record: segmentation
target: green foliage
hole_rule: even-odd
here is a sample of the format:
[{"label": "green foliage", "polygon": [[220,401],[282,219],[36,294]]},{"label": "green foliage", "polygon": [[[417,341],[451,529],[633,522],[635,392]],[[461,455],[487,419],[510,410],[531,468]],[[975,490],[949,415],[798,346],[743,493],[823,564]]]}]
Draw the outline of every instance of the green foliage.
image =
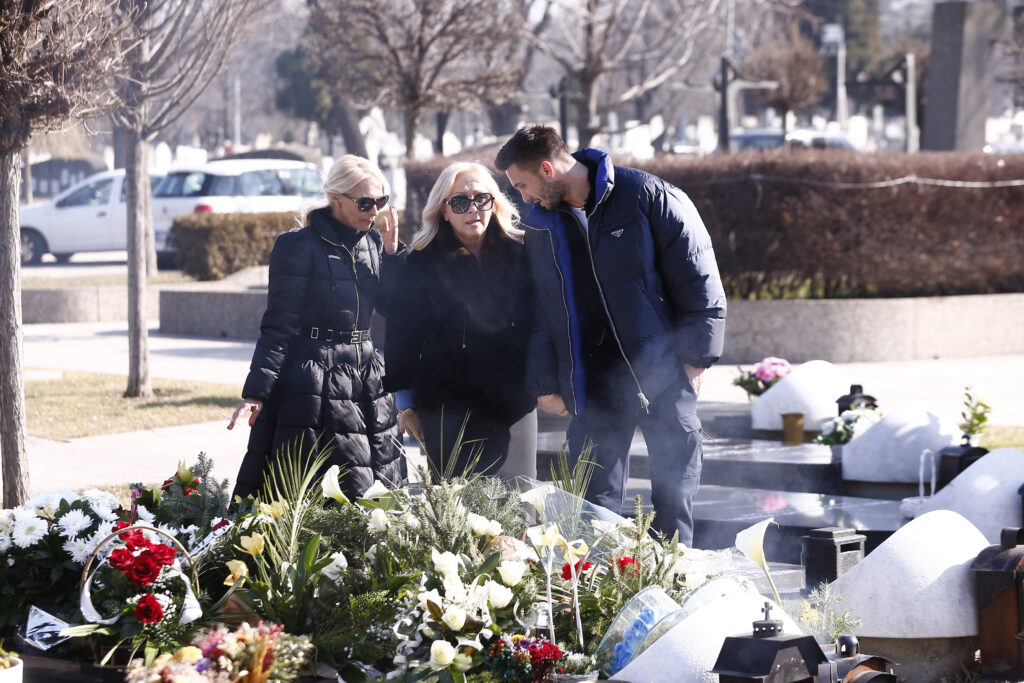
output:
[{"label": "green foliage", "polygon": [[467,511],[499,522],[504,536],[520,537],[525,530],[522,512],[522,505],[518,493],[511,490],[504,480],[495,476],[483,476],[474,480],[473,485],[468,486],[461,491],[461,500]]},{"label": "green foliage", "polygon": [[332,605],[317,620],[313,640],[320,658],[337,668],[357,660],[367,665],[386,665],[395,654],[390,627],[395,621],[401,604],[390,591],[377,590],[359,594],[343,593],[332,589],[323,591],[320,599]]},{"label": "green foliage", "polygon": [[961,413],[961,422],[958,426],[965,435],[977,435],[982,433],[988,422],[988,417],[992,408],[980,398],[973,394],[970,388],[965,386],[964,393],[963,409]]},{"label": "green foliage", "polygon": [[174,219],[168,239],[176,252],[176,263],[182,271],[200,280],[210,280],[219,279],[250,266],[269,263],[269,255],[277,236],[296,227],[296,215],[287,212],[271,213],[187,214]]},{"label": "green foliage", "polygon": [[275,60],[275,67],[280,85],[275,91],[275,104],[278,110],[306,120],[315,122],[326,131],[332,131],[336,129],[333,110],[334,106],[329,85],[326,78],[313,62],[307,49],[301,45],[293,49],[282,51]]},{"label": "green foliage", "polygon": [[213,519],[225,517],[230,499],[230,487],[227,478],[218,481],[211,476],[214,463],[205,453],[200,452],[194,465],[187,467],[181,462],[177,473],[157,489],[144,489],[139,485],[135,485],[142,491],[135,503],[144,505],[149,511],[155,514],[155,523],[183,527],[194,525],[200,529],[198,536],[205,535]]},{"label": "green foliage", "polygon": [[783,608],[799,623],[804,632],[813,635],[822,643],[834,643],[839,635],[856,633],[862,622],[859,618],[855,617],[849,609],[845,607],[841,596],[833,590],[831,584],[823,583],[811,590],[807,598],[797,602],[788,601]]}]

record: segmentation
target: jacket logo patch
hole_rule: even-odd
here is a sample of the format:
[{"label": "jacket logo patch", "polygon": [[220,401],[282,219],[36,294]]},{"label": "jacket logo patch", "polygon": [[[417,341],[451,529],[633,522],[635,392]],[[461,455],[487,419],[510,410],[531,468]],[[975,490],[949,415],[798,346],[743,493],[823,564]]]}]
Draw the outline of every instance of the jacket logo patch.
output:
[{"label": "jacket logo patch", "polygon": [[624,230],[625,229],[620,229],[613,231],[609,234],[617,238],[621,236],[623,234]]}]

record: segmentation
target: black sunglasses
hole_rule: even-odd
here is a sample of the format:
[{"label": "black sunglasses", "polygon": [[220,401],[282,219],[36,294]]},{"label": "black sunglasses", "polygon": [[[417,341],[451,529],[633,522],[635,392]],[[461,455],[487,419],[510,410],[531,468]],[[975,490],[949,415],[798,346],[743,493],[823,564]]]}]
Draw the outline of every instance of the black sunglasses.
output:
[{"label": "black sunglasses", "polygon": [[454,197],[446,202],[451,208],[453,213],[458,214],[469,212],[471,204],[475,204],[478,210],[483,211],[490,209],[493,203],[494,196],[488,193],[480,193],[471,198],[464,195],[458,195]]},{"label": "black sunglasses", "polygon": [[389,194],[375,199],[367,196],[361,197],[357,199],[345,193],[338,193],[353,201],[360,212],[369,212],[374,206],[379,210],[383,209],[387,204],[389,200]]}]

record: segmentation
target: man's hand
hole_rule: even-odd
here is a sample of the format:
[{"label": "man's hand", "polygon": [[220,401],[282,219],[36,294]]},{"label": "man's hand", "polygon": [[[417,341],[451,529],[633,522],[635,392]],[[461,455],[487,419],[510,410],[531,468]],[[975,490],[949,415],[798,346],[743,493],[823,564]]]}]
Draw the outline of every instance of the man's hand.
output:
[{"label": "man's hand", "polygon": [[243,398],[243,399],[235,410],[227,427],[230,431],[234,427],[236,422],[245,410],[249,410],[251,414],[247,422],[251,428],[254,424],[263,406],[262,400],[256,399]]},{"label": "man's hand", "polygon": [[565,406],[563,398],[560,394],[552,394],[538,397],[537,404],[540,409],[549,413],[561,416],[565,416],[569,414]]},{"label": "man's hand", "polygon": [[396,207],[391,206],[389,210],[390,218],[390,222],[387,214],[381,218],[380,232],[383,239],[383,245],[387,254],[394,254],[397,250],[399,241],[398,236],[399,232],[398,225],[398,213]]},{"label": "man's hand", "polygon": [[699,395],[702,385],[702,375],[706,369],[689,365],[684,365],[687,376],[693,387],[695,394]]},{"label": "man's hand", "polygon": [[421,443],[424,439],[420,418],[417,411],[408,409],[399,412],[398,419],[398,425],[400,433],[407,433]]}]

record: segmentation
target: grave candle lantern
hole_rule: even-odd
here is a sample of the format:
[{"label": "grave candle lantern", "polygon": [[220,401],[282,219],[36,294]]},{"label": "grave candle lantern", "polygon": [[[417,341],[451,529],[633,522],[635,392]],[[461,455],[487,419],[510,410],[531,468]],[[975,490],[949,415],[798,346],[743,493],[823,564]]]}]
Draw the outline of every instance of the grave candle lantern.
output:
[{"label": "grave candle lantern", "polygon": [[1021,609],[1024,598],[1024,529],[1009,527],[1002,530],[1000,544],[987,547],[980,552],[969,568],[974,572],[982,672],[983,677],[1001,680],[1021,680],[1024,676],[1024,644],[1018,634],[1024,630],[1024,614]]},{"label": "grave candle lantern", "polygon": [[850,393],[839,397],[836,401],[838,408],[838,416],[847,410],[864,407],[877,408],[877,402],[875,397],[863,393],[863,385],[855,384],[850,386]]}]

